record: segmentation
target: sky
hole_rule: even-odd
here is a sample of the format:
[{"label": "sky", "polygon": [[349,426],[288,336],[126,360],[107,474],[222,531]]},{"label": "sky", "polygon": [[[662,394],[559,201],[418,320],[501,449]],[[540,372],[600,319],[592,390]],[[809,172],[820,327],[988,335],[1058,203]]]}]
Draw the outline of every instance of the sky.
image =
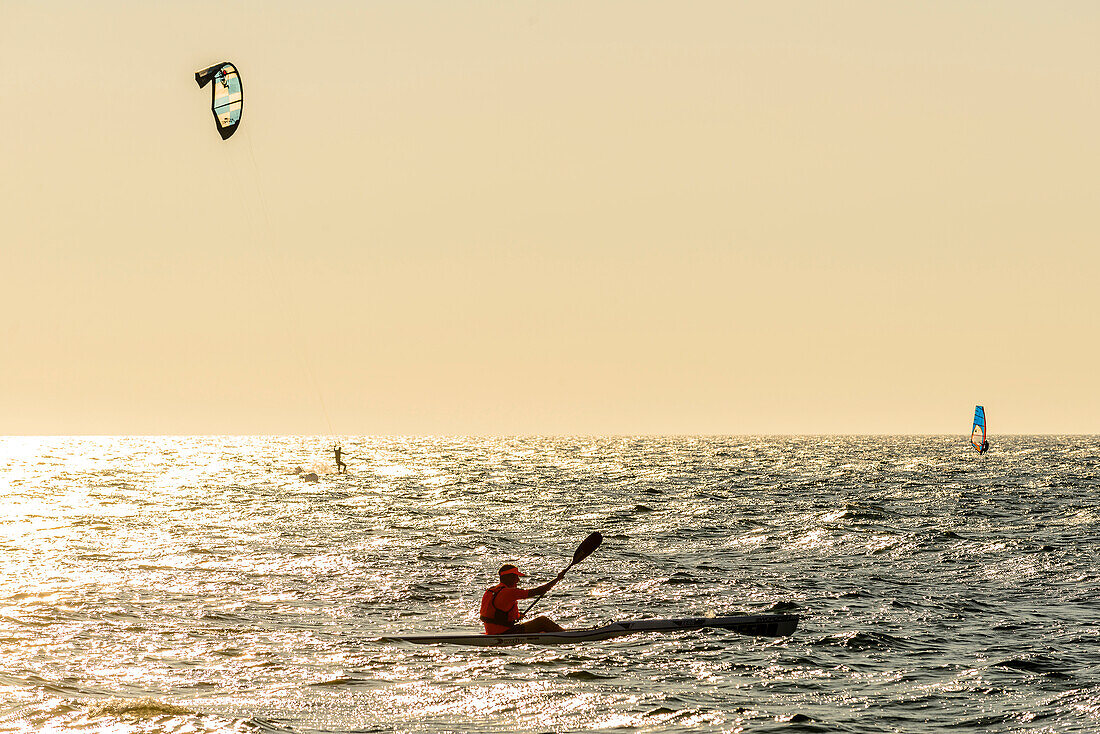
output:
[{"label": "sky", "polygon": [[[0,434],[638,434],[967,433],[975,402],[986,405],[991,433],[1100,433],[1100,216],[1100,5],[1090,0],[623,2],[603,0],[222,2],[0,1]],[[194,71],[228,59],[244,80],[244,118],[235,137],[221,141]]]}]

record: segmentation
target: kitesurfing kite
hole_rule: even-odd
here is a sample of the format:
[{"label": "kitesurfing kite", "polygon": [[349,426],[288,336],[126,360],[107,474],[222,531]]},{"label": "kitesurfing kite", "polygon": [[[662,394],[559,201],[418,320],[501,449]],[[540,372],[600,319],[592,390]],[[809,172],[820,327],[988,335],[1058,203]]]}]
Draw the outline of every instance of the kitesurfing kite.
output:
[{"label": "kitesurfing kite", "polygon": [[243,107],[243,95],[240,74],[231,62],[222,62],[195,73],[195,79],[200,88],[212,82],[212,99],[211,108],[217,129],[223,140],[228,139],[236,130],[240,123]]},{"label": "kitesurfing kite", "polygon": [[976,405],[975,410],[971,436],[971,444],[979,454],[984,454],[989,448],[989,444],[987,440],[987,430],[984,406]]}]

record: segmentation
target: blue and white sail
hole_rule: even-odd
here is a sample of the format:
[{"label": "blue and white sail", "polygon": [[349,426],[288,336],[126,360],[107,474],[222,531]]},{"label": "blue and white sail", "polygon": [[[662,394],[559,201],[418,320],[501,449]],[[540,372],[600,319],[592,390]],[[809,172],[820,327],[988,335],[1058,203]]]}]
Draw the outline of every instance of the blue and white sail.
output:
[{"label": "blue and white sail", "polygon": [[971,444],[980,454],[987,437],[987,431],[985,411],[983,406],[977,405],[975,410],[971,435]]}]

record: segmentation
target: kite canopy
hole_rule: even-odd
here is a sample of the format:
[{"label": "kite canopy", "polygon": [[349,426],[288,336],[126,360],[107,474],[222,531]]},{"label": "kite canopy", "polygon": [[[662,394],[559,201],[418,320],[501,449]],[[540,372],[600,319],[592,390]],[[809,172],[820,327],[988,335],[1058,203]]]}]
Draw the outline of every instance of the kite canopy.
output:
[{"label": "kite canopy", "polygon": [[195,73],[195,79],[200,89],[212,82],[212,97],[211,108],[217,129],[223,140],[229,138],[236,130],[240,122],[243,108],[243,95],[240,74],[231,62],[221,62]]}]

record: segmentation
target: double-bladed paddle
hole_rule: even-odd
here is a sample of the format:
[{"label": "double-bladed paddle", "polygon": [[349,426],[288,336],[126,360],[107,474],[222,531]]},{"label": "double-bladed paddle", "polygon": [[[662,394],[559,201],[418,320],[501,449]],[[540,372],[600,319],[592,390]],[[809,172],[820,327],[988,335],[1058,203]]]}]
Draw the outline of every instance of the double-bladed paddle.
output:
[{"label": "double-bladed paddle", "polygon": [[[559,574],[559,578],[565,574],[569,569],[589,556],[601,545],[603,539],[601,533],[597,532],[593,532],[578,546],[573,556],[572,562]],[[536,598],[520,616],[524,619],[534,606],[542,599],[545,594]]]}]

